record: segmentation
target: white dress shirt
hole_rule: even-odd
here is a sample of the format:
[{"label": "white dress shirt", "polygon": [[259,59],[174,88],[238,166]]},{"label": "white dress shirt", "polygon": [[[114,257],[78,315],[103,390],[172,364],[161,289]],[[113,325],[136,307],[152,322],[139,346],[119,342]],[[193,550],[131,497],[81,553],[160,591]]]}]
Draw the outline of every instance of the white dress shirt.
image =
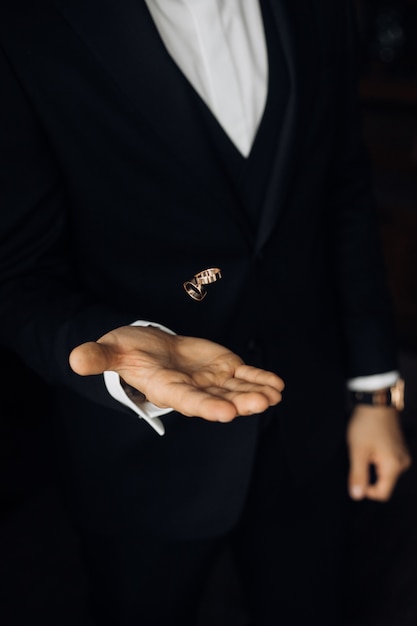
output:
[{"label": "white dress shirt", "polygon": [[249,154],[265,105],[267,93],[267,53],[261,12],[258,0],[145,0],[166,49],[196,91],[205,102],[236,146],[245,157]]},{"label": "white dress shirt", "polygon": [[[268,75],[267,52],[259,0],[145,0],[165,48],[185,76],[209,108],[242,155],[248,157],[265,107]],[[121,385],[119,376],[114,372],[104,372],[104,380],[109,393],[116,399],[133,410],[150,424],[160,435],[164,434],[164,426],[158,416],[168,413],[173,409],[161,409],[146,401],[139,404],[128,397]],[[348,380],[348,389],[360,391],[370,391],[393,385],[400,375],[394,371],[378,375]],[[152,322],[138,321],[132,325],[160,327],[168,333],[173,331]]]}]

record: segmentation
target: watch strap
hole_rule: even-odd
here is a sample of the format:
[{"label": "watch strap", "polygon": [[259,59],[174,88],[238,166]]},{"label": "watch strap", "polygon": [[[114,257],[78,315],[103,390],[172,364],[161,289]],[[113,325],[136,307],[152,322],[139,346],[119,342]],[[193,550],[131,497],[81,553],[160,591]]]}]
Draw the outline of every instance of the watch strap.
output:
[{"label": "watch strap", "polygon": [[350,391],[350,398],[353,404],[363,404],[377,406],[391,406],[400,411],[404,409],[404,379],[399,379],[393,386],[373,391]]}]

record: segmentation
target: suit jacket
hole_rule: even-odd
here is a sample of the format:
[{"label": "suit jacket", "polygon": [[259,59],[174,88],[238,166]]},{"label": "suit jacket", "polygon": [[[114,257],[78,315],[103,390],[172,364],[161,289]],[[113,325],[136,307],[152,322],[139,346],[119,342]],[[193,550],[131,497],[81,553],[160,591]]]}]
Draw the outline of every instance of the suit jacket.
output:
[{"label": "suit jacket", "polygon": [[[227,425],[209,423],[171,413],[163,418],[167,434],[162,438],[108,394],[101,376],[81,378],[70,371],[67,355],[74,346],[139,318],[159,322],[182,334],[206,337],[230,347],[248,362],[276,371],[286,383],[283,401],[275,412],[294,472],[300,480],[333,455],[343,440],[346,421],[345,378],[382,372],[396,368],[391,315],[356,101],[353,18],[349,0],[268,0],[284,50],[290,82],[282,134],[277,146],[256,229],[251,226],[240,199],[220,167],[191,102],[191,87],[164,48],[145,4],[132,0],[39,0],[17,0],[0,9],[1,54],[2,194],[0,289],[0,338],[50,385],[57,436],[73,487],[72,496],[86,525],[101,519],[111,527],[140,523],[161,532],[200,536],[224,531],[236,521],[247,491],[262,416],[242,417]],[[181,285],[201,269],[220,266],[223,275],[200,304],[190,299]]]}]

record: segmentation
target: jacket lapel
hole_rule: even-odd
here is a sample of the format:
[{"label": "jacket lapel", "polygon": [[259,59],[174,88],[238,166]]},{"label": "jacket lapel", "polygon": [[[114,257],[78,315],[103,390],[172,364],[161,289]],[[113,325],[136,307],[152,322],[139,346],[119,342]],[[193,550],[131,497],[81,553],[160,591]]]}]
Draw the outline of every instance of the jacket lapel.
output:
[{"label": "jacket lapel", "polygon": [[[209,142],[203,139],[200,118],[195,112],[189,92],[192,88],[164,47],[145,2],[126,0],[120,3],[115,0],[91,0],[87,3],[82,0],[55,0],[63,15],[91,49],[126,95],[137,115],[146,118],[163,139],[168,151],[172,152],[173,166],[185,168],[194,183],[202,186],[204,192],[220,210],[231,210],[249,244],[253,247],[254,233],[244,212],[240,209],[233,191],[225,177],[220,176],[216,157]],[[300,46],[314,46],[311,40],[311,5],[303,1],[299,7],[299,0],[266,0],[270,5],[282,44],[290,76],[290,89],[280,142],[277,148],[266,193],[255,244],[257,252],[263,247],[282,213],[296,164],[297,150],[303,131],[303,120],[308,120],[308,93],[314,77],[313,67],[300,67]],[[220,184],[207,186],[206,180],[217,180]],[[303,55],[303,64],[315,55]],[[164,92],[170,97],[161,97]]]},{"label": "jacket lapel", "polygon": [[300,67],[314,54],[306,55],[300,60],[300,47],[315,44],[310,42],[312,17],[307,7],[308,3],[304,2],[298,8],[299,0],[268,0],[270,5],[281,41],[289,72],[290,86],[288,98],[279,145],[277,147],[263,206],[256,242],[256,251],[260,250],[265,244],[277,222],[282,216],[282,207],[288,206],[286,201],[296,164],[297,150],[303,131],[303,121],[308,119],[307,103],[309,99],[308,93],[313,83],[314,74],[311,67]]},{"label": "jacket lapel", "polygon": [[[191,86],[164,47],[145,2],[126,0],[120,3],[115,0],[90,1],[86,3],[82,0],[54,0],[64,16],[93,52],[125,94],[137,116],[146,116],[147,121],[162,138],[168,151],[172,152],[173,167],[180,167],[189,172],[190,182],[202,186],[205,194],[213,199],[213,206],[226,210],[232,210],[248,241],[253,243],[253,234],[244,213],[239,210],[234,193],[226,179],[220,175],[211,143],[204,140],[200,120],[195,110],[190,92]],[[207,185],[207,180],[220,181],[218,185]]]}]

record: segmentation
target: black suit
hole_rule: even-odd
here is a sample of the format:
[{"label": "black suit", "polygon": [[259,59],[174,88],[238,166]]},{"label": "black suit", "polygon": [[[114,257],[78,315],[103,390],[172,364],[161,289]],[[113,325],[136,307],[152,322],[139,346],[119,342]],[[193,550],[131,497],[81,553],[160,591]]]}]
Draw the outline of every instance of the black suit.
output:
[{"label": "black suit", "polygon": [[[0,10],[2,99],[1,120],[5,144],[1,234],[1,338],[50,384],[69,482],[69,497],[79,525],[85,528],[128,533],[139,527],[165,539],[205,540],[226,533],[237,523],[247,496],[260,432],[272,418],[295,484],[312,482],[343,446],[346,419],[345,378],[391,370],[396,367],[388,299],[385,285],[354,95],[353,31],[348,19],[348,1],[270,0],[268,6],[284,55],[288,85],[261,195],[257,216],[250,215],[239,183],[255,188],[240,169],[238,178],[222,163],[219,148],[206,132],[215,121],[202,104],[163,46],[144,2],[44,0],[35,4],[20,0]],[[145,422],[111,398],[100,376],[81,378],[70,371],[67,358],[72,347],[136,319],[157,321],[181,334],[206,337],[228,346],[248,362],[276,371],[286,382],[284,400],[271,417],[242,417],[225,426],[171,414],[163,418],[167,435],[159,438]],[[200,304],[190,299],[181,285],[199,270],[218,265],[223,275]],[[237,167],[250,167],[252,155]]]}]

